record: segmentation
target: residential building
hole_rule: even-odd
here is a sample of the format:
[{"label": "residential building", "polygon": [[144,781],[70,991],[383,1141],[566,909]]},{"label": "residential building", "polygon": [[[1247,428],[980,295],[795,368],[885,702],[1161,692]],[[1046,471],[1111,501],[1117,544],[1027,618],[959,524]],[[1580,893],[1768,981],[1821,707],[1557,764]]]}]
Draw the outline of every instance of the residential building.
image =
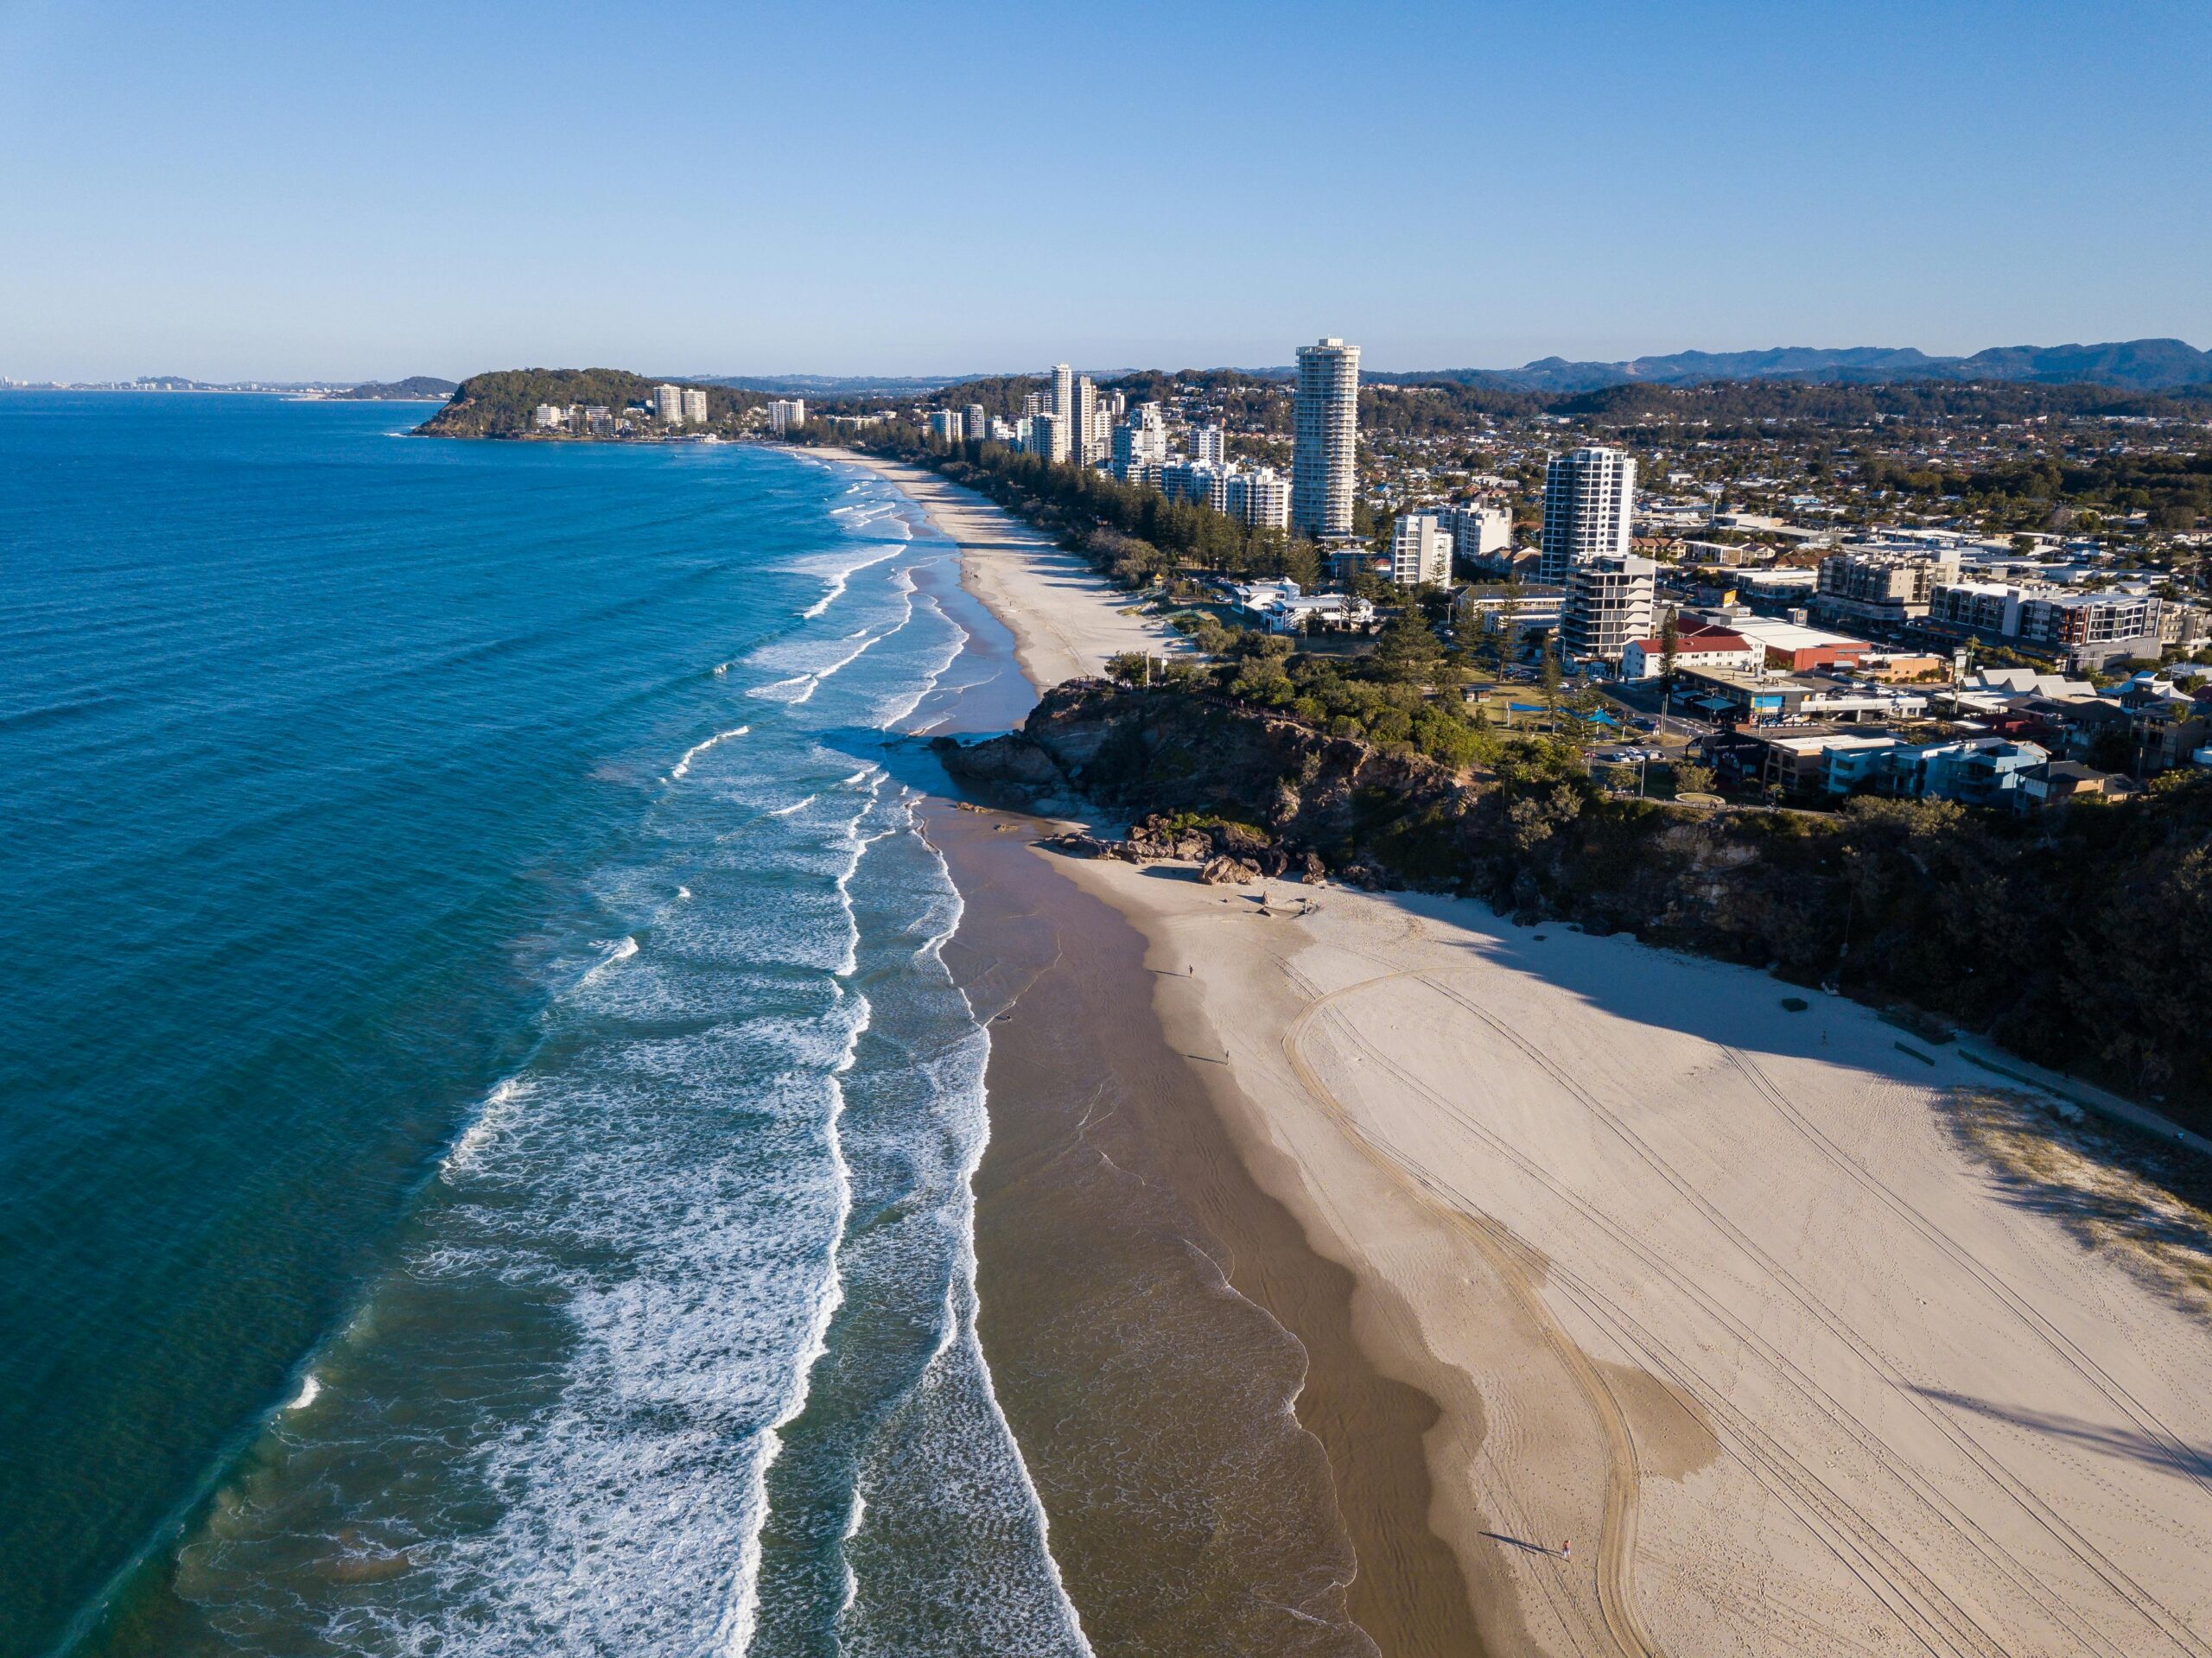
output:
[{"label": "residential building", "polygon": [[962,441],[964,435],[963,416],[957,410],[936,410],[929,412],[927,419],[929,434],[933,440],[948,444],[956,444]]},{"label": "residential building", "polygon": [[1061,363],[1052,365],[1051,372],[1051,400],[1048,410],[1059,417],[1062,430],[1071,444],[1074,436],[1076,415],[1075,378],[1071,365]]},{"label": "residential building", "polygon": [[1047,412],[1037,415],[1029,422],[1031,429],[1027,445],[1028,452],[1054,463],[1065,462],[1070,456],[1070,435],[1067,422],[1057,413]]},{"label": "residential building", "polygon": [[1625,451],[1593,445],[1551,460],[1548,465],[1539,574],[1547,585],[1566,585],[1570,567],[1579,560],[1600,556],[1629,557],[1630,551],[1636,462]]},{"label": "residential building", "polygon": [[1397,519],[1392,538],[1390,579],[1402,587],[1449,586],[1453,537],[1435,514],[1410,514]]},{"label": "residential building", "polygon": [[1504,506],[1480,502],[1466,502],[1443,509],[1442,520],[1453,537],[1455,555],[1463,561],[1479,565],[1493,563],[1499,554],[1510,552],[1512,538],[1511,511]]},{"label": "residential building", "polygon": [[779,434],[803,429],[806,422],[806,406],[804,399],[779,399],[770,402],[768,409],[771,429]]},{"label": "residential building", "polygon": [[980,441],[993,435],[992,423],[983,404],[972,403],[966,408],[963,423],[963,436],[971,441]]},{"label": "residential building", "polygon": [[1357,410],[1359,348],[1333,336],[1298,350],[1294,407],[1292,518],[1294,528],[1315,538],[1347,537],[1353,533],[1353,508],[1357,479]]},{"label": "residential building", "polygon": [[1826,620],[1896,625],[1929,613],[1932,594],[1938,586],[1956,580],[1960,566],[1955,550],[1931,552],[1881,547],[1847,547],[1821,558],[1813,612]]},{"label": "residential building", "polygon": [[2158,659],[2163,650],[2158,638],[2161,601],[2154,596],[2111,592],[2036,594],[2020,605],[2018,636],[2024,641],[2046,647],[2073,668],[2095,668],[2112,661],[2140,656]]},{"label": "residential building", "polygon": [[705,389],[698,387],[684,387],[682,391],[682,411],[685,423],[704,425],[709,421],[708,393]]},{"label": "residential building", "polygon": [[596,437],[613,436],[616,429],[613,411],[610,406],[594,405],[582,408],[579,416],[579,429],[587,435]]},{"label": "residential building", "polygon": [[2070,670],[2098,668],[2111,661],[2139,656],[2156,658],[2162,653],[2163,602],[2154,595],[2113,591],[2074,591],[2047,583],[2015,584],[1955,581],[1938,587],[1932,594],[1927,619],[1937,631],[1993,640],[2017,641],[2031,650],[2058,658]]},{"label": "residential building", "polygon": [[1096,384],[1088,377],[1079,377],[1075,383],[1073,396],[1073,416],[1071,429],[1071,446],[1074,457],[1087,467],[1106,460],[1110,453],[1110,438],[1096,394]]},{"label": "residential building", "polygon": [[1471,585],[1459,590],[1453,602],[1459,626],[1480,632],[1486,628],[1505,632],[1510,643],[1517,645],[1523,636],[1534,632],[1551,634],[1560,626],[1563,594],[1556,589],[1522,588],[1516,590],[1508,584]]},{"label": "residential building", "polygon": [[1230,515],[1255,528],[1280,530],[1288,529],[1291,496],[1290,480],[1267,467],[1247,472],[1232,472],[1226,476],[1225,510]]},{"label": "residential building", "polygon": [[2028,771],[2020,781],[2024,804],[2032,809],[2055,805],[2077,797],[2116,798],[2134,792],[2135,785],[2126,778],[2069,761],[2052,761]]},{"label": "residential building", "polygon": [[1021,419],[1033,419],[1039,414],[1050,411],[1052,406],[1050,394],[1046,392],[1032,392],[1025,394]]},{"label": "residential building", "polygon": [[1154,480],[1166,461],[1167,449],[1163,412],[1158,402],[1146,402],[1128,412],[1128,418],[1115,428],[1112,439],[1111,468],[1116,477],[1124,482],[1140,484]]},{"label": "residential building", "polygon": [[1192,451],[1194,459],[1203,464],[1221,467],[1226,464],[1226,450],[1224,433],[1219,424],[1198,427],[1192,434]]},{"label": "residential building", "polygon": [[546,403],[541,403],[535,408],[532,422],[534,429],[541,430],[560,429],[564,426],[567,417],[565,409]]},{"label": "residential building", "polygon": [[1658,569],[1654,561],[1624,554],[1601,554],[1576,558],[1567,571],[1560,635],[1561,650],[1570,659],[1618,664],[1630,642],[1651,635]]},{"label": "residential building", "polygon": [[656,417],[664,424],[680,427],[684,422],[683,387],[666,384],[657,386],[654,393]]}]

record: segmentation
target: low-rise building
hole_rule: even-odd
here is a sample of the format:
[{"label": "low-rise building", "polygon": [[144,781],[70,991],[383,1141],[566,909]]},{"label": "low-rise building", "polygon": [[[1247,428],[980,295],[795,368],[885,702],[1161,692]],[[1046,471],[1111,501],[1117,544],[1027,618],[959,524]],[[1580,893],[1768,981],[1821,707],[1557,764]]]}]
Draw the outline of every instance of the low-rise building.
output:
[{"label": "low-rise building", "polygon": [[1956,578],[1959,567],[1955,550],[1933,551],[1877,543],[1859,543],[1845,547],[1821,559],[1812,609],[1816,616],[1848,624],[1872,623],[1896,626],[1928,613],[1934,589]]},{"label": "low-rise building", "polygon": [[[1721,629],[1695,627],[1681,632],[1676,641],[1676,668],[1711,668],[1751,675],[1762,664],[1763,652],[1740,634]],[[1631,640],[1623,651],[1619,675],[1623,680],[1638,682],[1656,677],[1662,672],[1666,642],[1656,636]]]}]

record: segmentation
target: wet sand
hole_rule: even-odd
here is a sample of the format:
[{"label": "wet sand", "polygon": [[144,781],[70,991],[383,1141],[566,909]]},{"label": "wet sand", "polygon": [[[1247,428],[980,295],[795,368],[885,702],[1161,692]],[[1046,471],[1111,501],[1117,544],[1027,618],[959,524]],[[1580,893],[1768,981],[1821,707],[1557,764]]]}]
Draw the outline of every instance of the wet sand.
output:
[{"label": "wet sand", "polygon": [[1433,1492],[1422,1441],[1439,1415],[1425,1394],[1378,1373],[1356,1338],[1352,1275],[1311,1249],[1292,1214],[1254,1181],[1217,1113],[1226,1070],[1162,1028],[1143,937],[1033,847],[1036,821],[940,808],[930,822],[968,905],[947,957],[993,1030],[988,1087],[994,1135],[976,1180],[981,1329],[995,1387],[1045,1502],[1055,1557],[1096,1651],[1107,1655],[1316,1654],[1472,1655],[1483,1652],[1459,1563],[1426,1522]]}]

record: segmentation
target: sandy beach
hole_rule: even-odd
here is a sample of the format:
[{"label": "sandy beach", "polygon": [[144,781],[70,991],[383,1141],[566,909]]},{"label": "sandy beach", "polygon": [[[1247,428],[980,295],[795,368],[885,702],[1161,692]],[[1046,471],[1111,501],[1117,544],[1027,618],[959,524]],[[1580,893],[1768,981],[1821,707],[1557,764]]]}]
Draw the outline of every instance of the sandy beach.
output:
[{"label": "sandy beach", "polygon": [[1017,661],[1032,684],[1044,689],[1069,677],[1101,675],[1109,657],[1128,651],[1163,652],[1181,647],[1180,638],[1135,613],[1135,599],[1111,588],[1082,558],[1058,547],[1050,537],[1020,523],[982,496],[920,467],[848,450],[827,448],[817,453],[868,470],[893,483],[920,508],[931,524],[962,549],[963,581],[1015,634]]},{"label": "sandy beach", "polygon": [[[1090,986],[1049,1006],[1058,1026],[1023,1037],[1033,969],[1004,983],[990,1079],[995,1125],[1093,1071],[1113,1071],[1120,1147],[1165,1194],[1153,1222],[1214,1261],[1224,1316],[1319,1451],[1355,1571],[1340,1593],[1307,1572],[1301,1612],[1331,1632],[1309,1649],[1419,1654],[2212,1654],[2212,1431],[2203,1215],[2067,1146],[2074,1110],[1852,1004],[1738,969],[1550,926],[1515,927],[1473,902],[1300,886],[1207,888],[1186,867],[1080,861],[1041,850],[1019,821],[977,816],[956,878],[1015,895],[1001,914],[1056,941],[1035,962],[1086,954]],[[973,588],[1015,632],[1032,678],[1100,651],[1128,619],[1096,577],[1029,556],[991,509],[929,504],[941,529],[979,537]],[[1020,1172],[988,1162],[979,1182],[986,1350],[1010,1375],[1026,1362],[992,1299],[1025,1242],[1103,1224],[1047,1205],[994,1241],[987,1229]],[[1274,1436],[1213,1511],[1241,1513],[1277,1480],[1300,1560],[1326,1560],[1331,1534],[1296,1443]],[[1131,1032],[1046,1086],[1038,1078],[1072,1009]],[[1097,1651],[1293,1650],[1232,1616],[1185,1643],[1100,1639]],[[1039,1476],[1058,1543],[1101,1522],[1093,1487]],[[1008,1403],[1026,1456],[1051,1465],[1054,1418]],[[985,931],[963,937],[971,983],[1020,956]],[[1173,1078],[1122,1062],[1162,1046],[1179,1059]],[[1080,1134],[1044,1159],[1107,1155]],[[1118,958],[1109,911],[1142,943]],[[1295,1339],[1288,1381],[1269,1325]],[[1103,1600],[1071,1569],[1078,1608]]]}]

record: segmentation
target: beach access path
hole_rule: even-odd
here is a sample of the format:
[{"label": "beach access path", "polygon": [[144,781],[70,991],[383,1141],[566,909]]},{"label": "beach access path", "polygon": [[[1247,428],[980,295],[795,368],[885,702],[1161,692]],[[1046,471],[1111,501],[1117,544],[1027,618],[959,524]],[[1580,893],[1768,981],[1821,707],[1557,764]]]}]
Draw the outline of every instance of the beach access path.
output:
[{"label": "beach access path", "polygon": [[[2063,1145],[2063,1115],[1952,1046],[1908,1040],[1870,1010],[1743,969],[1550,925],[1514,927],[1472,902],[1275,884],[1269,892],[1202,886],[1190,868],[1080,861],[1009,844],[1116,908],[1145,938],[1153,1005],[1261,1189],[1294,1216],[1309,1248],[1352,1273],[1352,1332],[1377,1370],[1435,1401],[1426,1523],[1459,1558],[1487,1654],[2212,1655],[2212,1394],[2202,1216],[2060,1152],[2050,1179],[1993,1163],[1969,1099],[2007,1089],[2012,1143]],[[971,554],[970,588],[1013,630],[1032,681],[1046,685],[1153,637],[1081,563],[931,474],[877,465]]]}]

